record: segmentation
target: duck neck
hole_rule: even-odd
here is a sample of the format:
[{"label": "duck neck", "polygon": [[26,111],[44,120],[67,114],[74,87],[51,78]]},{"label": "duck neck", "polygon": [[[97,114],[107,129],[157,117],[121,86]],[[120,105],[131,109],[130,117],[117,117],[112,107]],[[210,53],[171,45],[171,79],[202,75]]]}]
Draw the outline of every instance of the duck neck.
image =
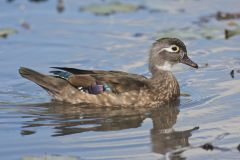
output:
[{"label": "duck neck", "polygon": [[[148,66],[151,68],[149,68],[152,74],[152,77],[150,78],[150,82],[153,87],[153,91],[154,89],[157,93],[159,91],[159,94],[162,94],[162,92],[166,92],[167,95],[172,96],[179,96],[180,91],[179,86],[177,80],[171,71],[172,65],[173,64],[166,63],[166,62],[162,64],[164,65],[156,65]],[[158,90],[161,90],[161,93],[160,91]]]},{"label": "duck neck", "polygon": [[166,72],[171,72],[172,70],[172,66],[174,65],[166,61],[164,62],[159,64],[151,65],[150,63],[149,68],[149,69],[151,72],[153,77],[156,75],[160,74],[158,73],[162,73],[162,74]]}]

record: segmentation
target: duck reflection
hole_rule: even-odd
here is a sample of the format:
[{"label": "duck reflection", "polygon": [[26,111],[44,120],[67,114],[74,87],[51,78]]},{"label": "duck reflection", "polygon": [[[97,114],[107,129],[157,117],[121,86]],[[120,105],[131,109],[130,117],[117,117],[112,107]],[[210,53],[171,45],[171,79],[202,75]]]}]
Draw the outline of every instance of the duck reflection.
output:
[{"label": "duck reflection", "polygon": [[52,136],[62,136],[79,133],[91,131],[114,131],[132,128],[136,128],[140,127],[144,119],[151,118],[153,127],[151,130],[150,135],[152,143],[152,151],[156,153],[164,154],[174,149],[188,146],[189,144],[188,140],[193,130],[197,129],[197,127],[189,130],[181,131],[174,131],[173,126],[177,120],[177,116],[179,112],[179,101],[163,106],[159,107],[135,108],[102,108],[84,105],[71,105],[52,103],[39,105],[35,106],[31,106],[31,109],[24,113],[30,116],[24,116],[32,119],[29,121],[25,121],[22,127],[21,135],[26,135],[35,134],[34,128],[42,126],[48,126],[52,127],[54,131]]},{"label": "duck reflection", "polygon": [[153,124],[153,128],[151,130],[152,151],[156,153],[164,154],[173,150],[173,149],[177,149],[189,146],[189,142],[188,140],[191,135],[191,132],[198,129],[200,127],[195,127],[191,129],[183,131],[176,131],[172,128],[173,126],[176,122],[177,115],[175,113],[177,112],[173,112],[171,111],[167,113],[165,111],[165,116],[169,116],[169,118],[164,118],[164,117],[161,112],[154,112],[152,115]]}]

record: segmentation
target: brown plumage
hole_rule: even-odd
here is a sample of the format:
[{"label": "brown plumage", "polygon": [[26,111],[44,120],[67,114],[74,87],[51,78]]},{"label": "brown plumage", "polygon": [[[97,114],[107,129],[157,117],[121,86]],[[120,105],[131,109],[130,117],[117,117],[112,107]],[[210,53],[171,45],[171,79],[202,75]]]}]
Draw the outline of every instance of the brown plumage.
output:
[{"label": "brown plumage", "polygon": [[76,87],[87,87],[97,81],[104,82],[111,86],[111,87],[115,93],[120,93],[127,92],[133,90],[139,90],[141,86],[142,87],[143,87],[148,84],[145,81],[147,78],[141,75],[133,74],[128,73],[119,71],[112,71],[92,70],[83,70],[71,68],[61,67],[51,67],[53,68],[66,71],[72,73],[68,78],[69,83]]},{"label": "brown plumage", "polygon": [[[176,63],[180,62],[191,66],[197,69],[197,64],[193,62],[188,58],[186,48],[183,42],[175,38],[165,38],[158,40],[154,43],[150,52],[149,61],[149,68],[152,74],[152,78],[147,78],[143,76],[120,71],[87,70],[62,67],[52,67],[56,70],[50,72],[55,75],[45,75],[27,68],[21,67],[18,72],[24,77],[36,83],[47,91],[54,99],[74,104],[79,103],[86,103],[103,106],[149,106],[157,104],[162,104],[168,101],[177,99],[180,93],[179,85],[176,79],[169,69]],[[104,89],[96,92],[88,89],[95,89],[102,85]],[[85,90],[79,89],[84,88]]]}]

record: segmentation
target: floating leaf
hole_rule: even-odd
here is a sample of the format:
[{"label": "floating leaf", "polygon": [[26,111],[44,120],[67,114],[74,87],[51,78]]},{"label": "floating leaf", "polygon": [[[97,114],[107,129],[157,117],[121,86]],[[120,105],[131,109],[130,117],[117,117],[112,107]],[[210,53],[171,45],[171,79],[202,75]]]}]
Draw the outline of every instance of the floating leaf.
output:
[{"label": "floating leaf", "polygon": [[232,30],[225,29],[225,39],[229,39],[231,37],[238,35],[240,35],[240,28],[236,28],[238,29]]},{"label": "floating leaf", "polygon": [[198,39],[202,38],[209,39],[216,39],[223,38],[223,29],[211,27],[202,27],[200,28],[187,27],[178,29],[173,28],[163,31],[159,34],[159,37],[180,37],[184,39]]},{"label": "floating leaf", "polygon": [[26,130],[22,130],[21,133],[21,135],[30,135],[35,134],[36,131]]},{"label": "floating leaf", "polygon": [[22,27],[29,30],[31,29],[31,27],[29,23],[25,21],[24,20],[21,24]]},{"label": "floating leaf", "polygon": [[216,17],[217,20],[224,20],[235,19],[240,18],[240,12],[233,13],[223,12],[219,12],[221,11],[217,12]]},{"label": "floating leaf", "polygon": [[191,95],[187,93],[181,93],[180,96],[185,97],[190,97]]},{"label": "floating leaf", "polygon": [[4,28],[0,29],[0,37],[3,38],[8,38],[6,37],[10,34],[17,33],[17,30],[9,28]]},{"label": "floating leaf", "polygon": [[103,4],[94,4],[80,8],[80,11],[93,13],[97,15],[108,15],[113,14],[119,12],[125,13],[132,12],[133,12],[140,9],[141,7],[136,5],[130,4],[126,4],[118,2],[111,2],[113,3]]},{"label": "floating leaf", "polygon": [[228,26],[239,26],[239,24],[233,21],[230,21],[228,24]]},{"label": "floating leaf", "polygon": [[65,0],[58,0],[57,6],[57,10],[59,13],[63,12],[65,8],[64,1]]}]

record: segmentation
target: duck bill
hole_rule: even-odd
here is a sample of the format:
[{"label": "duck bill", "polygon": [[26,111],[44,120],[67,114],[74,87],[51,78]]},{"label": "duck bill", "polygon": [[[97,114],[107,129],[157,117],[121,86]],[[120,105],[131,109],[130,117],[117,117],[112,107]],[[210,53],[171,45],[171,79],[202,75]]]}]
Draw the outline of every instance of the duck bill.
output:
[{"label": "duck bill", "polygon": [[194,62],[186,55],[180,60],[180,63],[182,63],[190,66],[197,69],[198,67],[198,65]]}]

